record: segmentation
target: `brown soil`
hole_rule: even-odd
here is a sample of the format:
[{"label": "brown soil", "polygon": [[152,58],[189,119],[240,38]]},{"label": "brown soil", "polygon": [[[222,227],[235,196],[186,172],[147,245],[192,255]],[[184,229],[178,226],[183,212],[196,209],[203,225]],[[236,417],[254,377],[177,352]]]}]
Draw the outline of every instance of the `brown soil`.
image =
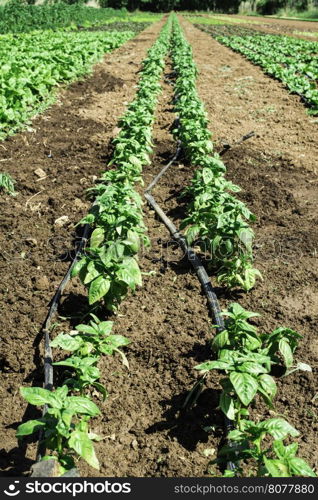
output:
[{"label": "brown soil", "polygon": [[[2,296],[4,303],[2,349],[1,419],[4,428],[0,464],[4,475],[27,474],[35,457],[35,445],[17,447],[14,430],[21,421],[37,414],[25,406],[18,393],[19,385],[41,385],[43,377],[39,350],[34,340],[45,318],[49,299],[69,264],[67,254],[75,239],[74,225],[87,209],[84,191],[103,168],[111,153],[108,141],[116,131],[116,122],[124,110],[124,103],[132,98],[140,62],[159,29],[157,24],[140,34],[146,41],[136,44],[134,40],[106,57],[90,79],[74,85],[63,93],[60,103],[34,122],[35,131],[18,135],[4,143],[5,169],[18,180],[18,198],[1,197],[4,228],[2,232]],[[215,141],[220,149],[222,141],[231,142],[254,128],[258,136],[231,150],[224,155],[229,177],[243,187],[242,197],[259,218],[256,227],[256,263],[265,277],[251,293],[229,295],[221,288],[217,289],[223,307],[238,299],[244,306],[262,314],[262,319],[257,321],[265,332],[284,324],[304,334],[296,360],[307,362],[317,371],[317,344],[315,332],[317,321],[317,247],[318,235],[313,222],[317,216],[316,200],[318,179],[314,171],[315,129],[299,100],[238,55],[220,45],[207,35],[184,23],[200,71],[198,87],[209,114]],[[93,429],[106,438],[95,446],[101,463],[100,476],[202,476],[207,473],[208,460],[203,452],[208,449],[213,459],[222,440],[222,417],[216,409],[220,389],[217,374],[210,379],[196,406],[189,412],[182,412],[182,404],[196,376],[192,366],[210,357],[207,342],[213,335],[205,301],[196,278],[164,227],[145,205],[145,218],[152,244],[151,249],[145,249],[140,260],[142,272],[156,274],[144,275],[144,287],[124,301],[115,320],[115,332],[128,336],[133,341],[126,351],[130,366],[129,372],[120,363],[119,358],[102,359],[101,366],[104,381],[111,395],[102,406],[102,417],[94,420]],[[317,425],[317,402],[312,374],[296,372],[288,378],[280,378],[276,409],[301,431],[300,453],[313,466],[318,466],[313,444]],[[169,130],[174,118],[171,101],[172,87],[164,82],[154,130],[156,152],[151,166],[145,169],[144,176],[146,186],[174,154],[175,145]],[[153,191],[156,199],[177,225],[184,216],[184,206],[177,196],[193,175],[193,169],[183,162],[182,155]],[[61,315],[78,313],[83,303],[82,289],[74,280],[65,293],[60,310]],[[69,225],[59,229],[53,225],[55,219],[63,215],[69,215]],[[39,166],[48,173],[47,179],[37,182],[33,172]],[[253,411],[260,419],[268,415],[263,406],[258,402]],[[80,462],[81,475],[97,475],[96,471]],[[213,433],[207,433],[204,428],[214,426]],[[30,200],[41,188],[45,190]]]}]

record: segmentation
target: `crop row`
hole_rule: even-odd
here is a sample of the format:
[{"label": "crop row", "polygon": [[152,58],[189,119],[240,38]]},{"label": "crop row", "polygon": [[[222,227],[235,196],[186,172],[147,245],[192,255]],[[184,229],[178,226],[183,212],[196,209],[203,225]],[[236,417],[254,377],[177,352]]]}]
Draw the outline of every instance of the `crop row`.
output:
[{"label": "crop row", "polygon": [[[114,167],[104,173],[100,182],[91,191],[96,197],[90,213],[78,224],[89,224],[92,230],[89,246],[82,257],[73,267],[72,276],[78,276],[88,289],[88,302],[103,315],[103,307],[114,311],[130,289],[135,290],[136,286],[142,284],[141,273],[138,265],[137,254],[141,244],[149,244],[142,218],[142,200],[134,188],[134,183],[141,180],[142,166],[150,162],[149,155],[152,151],[151,134],[155,108],[160,87],[159,82],[164,66],[165,56],[168,51],[171,27],[168,21],[144,60],[136,97],[129,106],[119,124],[121,130],[114,142],[115,148],[111,163]],[[94,468],[100,468],[93,446],[93,441],[101,439],[89,429],[89,418],[99,415],[100,411],[90,398],[91,389],[97,389],[106,400],[108,393],[100,381],[99,360],[102,355],[120,354],[124,365],[128,367],[128,362],[121,348],[129,344],[129,340],[121,335],[111,335],[113,322],[100,320],[95,314],[91,314],[92,319],[89,323],[76,326],[76,330],[69,333],[60,333],[50,345],[72,353],[69,357],[53,364],[71,369],[72,376],[63,381],[63,385],[52,391],[40,388],[21,388],[21,394],[29,403],[38,406],[46,404],[48,408],[43,418],[29,421],[20,425],[17,432],[18,438],[42,430],[45,446],[51,452],[43,459],[54,459],[58,461],[61,473],[74,466],[74,451]]]},{"label": "crop row", "polygon": [[6,35],[1,37],[0,60],[1,67],[0,84],[0,139],[13,132],[27,121],[33,115],[48,106],[54,97],[54,90],[58,84],[71,82],[90,71],[93,64],[102,58],[104,54],[118,47],[134,36],[134,32],[107,33],[69,32],[51,32],[47,32],[19,35]]},{"label": "crop row", "polygon": [[175,20],[172,53],[173,62],[177,75],[175,86],[176,104],[175,108],[179,115],[180,126],[175,130],[175,135],[181,140],[189,161],[199,167],[185,193],[192,198],[187,210],[188,215],[180,227],[186,228],[185,234],[189,243],[200,245],[202,250],[210,254],[212,268],[217,274],[219,281],[229,287],[239,286],[247,290],[251,289],[255,283],[255,278],[261,275],[259,271],[253,267],[252,245],[254,234],[248,223],[256,219],[243,202],[237,199],[233,194],[241,189],[225,178],[226,167],[214,151],[205,110],[196,90],[196,80],[197,70],[193,60],[191,47],[184,37],[179,25]]},{"label": "crop row", "polygon": [[140,13],[136,16],[130,14],[124,9],[119,10],[111,8],[98,8],[88,7],[78,2],[70,5],[64,2],[46,3],[42,5],[31,5],[23,0],[9,0],[4,6],[0,6],[0,33],[22,33],[31,32],[35,30],[45,30],[56,29],[65,27],[75,29],[79,26],[89,27],[90,26],[101,26],[116,21],[125,21],[152,22],[158,19],[158,15],[147,13]]},{"label": "crop row", "polygon": [[[216,40],[246,57],[255,64],[260,66],[266,73],[282,81],[291,92],[298,94],[304,98],[311,107],[311,114],[318,114],[318,88],[317,90],[318,70],[317,43],[278,35],[260,34],[255,33],[251,35],[229,36],[216,36]],[[210,28],[202,29],[210,33]]]},{"label": "crop row", "polygon": [[[212,342],[212,348],[217,359],[203,363],[195,367],[205,377],[210,370],[219,370],[225,375],[220,382],[222,390],[218,406],[234,427],[228,437],[232,443],[223,447],[216,462],[221,463],[231,461],[235,466],[234,470],[225,470],[226,477],[244,475],[244,462],[248,464],[248,475],[277,477],[302,476],[316,476],[308,464],[297,456],[297,442],[285,446],[284,439],[299,436],[299,432],[285,420],[279,417],[256,422],[249,418],[249,407],[258,394],[270,409],[274,409],[273,401],[277,391],[276,383],[272,375],[273,367],[283,365],[287,371],[285,375],[295,370],[293,356],[301,336],[291,329],[281,327],[268,334],[258,334],[257,328],[248,321],[260,314],[244,310],[237,302],[221,313],[227,318],[223,329],[217,333]],[[207,127],[208,123],[203,105],[196,92],[195,85],[197,70],[193,61],[191,47],[185,38],[178,21],[174,17],[172,55],[176,74],[176,109],[179,115],[180,127],[174,131],[180,139],[191,163],[198,166],[192,182],[187,191],[193,198],[189,208],[189,214],[183,226],[190,224],[187,235],[191,243],[198,238],[208,241],[210,248],[228,245],[232,255],[221,261],[221,257],[213,254],[213,262],[220,260],[221,270],[225,269],[219,278],[230,286],[241,284],[228,264],[234,262],[237,274],[241,268],[236,263],[249,262],[243,258],[237,242],[242,242],[250,260],[252,234],[242,217],[251,218],[248,208],[227,192],[239,190],[224,178],[225,167],[217,155],[212,155],[213,147]],[[246,290],[254,285],[245,270],[243,276],[239,273]],[[299,363],[296,369],[312,370],[307,364]],[[273,441],[268,444],[269,437]]]}]

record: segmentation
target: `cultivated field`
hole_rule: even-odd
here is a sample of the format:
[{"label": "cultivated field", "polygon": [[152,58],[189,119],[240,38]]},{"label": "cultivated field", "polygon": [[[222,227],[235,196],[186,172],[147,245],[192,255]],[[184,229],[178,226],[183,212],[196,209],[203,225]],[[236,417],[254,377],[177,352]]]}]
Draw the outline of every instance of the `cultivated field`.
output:
[{"label": "cultivated field", "polygon": [[[314,476],[318,469],[317,443],[318,403],[316,380],[318,353],[316,328],[318,317],[317,217],[318,71],[315,23],[232,16],[171,15],[144,15],[78,20],[75,26],[56,26],[54,31],[31,31],[25,26],[16,34],[2,30],[0,56],[3,71],[1,75],[0,169],[1,357],[0,411],[2,430],[0,457],[2,476],[30,475],[32,465],[45,455],[55,456],[54,476],[76,467],[81,476],[203,477],[220,476]],[[149,185],[160,172],[157,182],[149,190]],[[66,287],[59,288],[66,274]]]}]

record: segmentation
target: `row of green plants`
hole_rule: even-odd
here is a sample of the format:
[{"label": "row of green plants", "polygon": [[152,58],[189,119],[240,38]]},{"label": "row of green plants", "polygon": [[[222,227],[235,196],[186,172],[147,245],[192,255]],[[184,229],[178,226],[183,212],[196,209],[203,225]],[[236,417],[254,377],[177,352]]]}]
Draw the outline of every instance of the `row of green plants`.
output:
[{"label": "row of green plants", "polygon": [[224,476],[228,477],[249,475],[253,476],[280,477],[305,476],[316,477],[315,473],[305,461],[297,456],[298,443],[294,442],[290,444],[291,438],[299,437],[300,433],[284,419],[280,416],[256,422],[249,417],[257,399],[262,398],[269,410],[275,410],[274,401],[277,391],[277,385],[272,374],[275,368],[283,369],[285,376],[296,370],[312,371],[310,366],[304,363],[298,363],[295,367],[294,356],[301,335],[289,328],[279,327],[269,334],[259,333],[257,327],[249,322],[260,314],[244,310],[237,302],[221,313],[226,317],[224,329],[215,336],[212,342],[212,349],[217,359],[197,365],[195,368],[205,375],[212,370],[216,370],[224,375],[220,382],[222,389],[219,401],[220,409],[232,424],[233,429],[228,435],[230,443],[222,447],[215,463],[223,464],[230,461],[235,465],[234,470],[225,470]]},{"label": "row of green plants", "polygon": [[104,400],[109,396],[106,388],[100,381],[101,374],[98,366],[101,356],[119,353],[127,367],[127,360],[121,348],[128,345],[130,341],[124,336],[111,334],[113,321],[100,321],[98,317],[92,314],[92,319],[89,324],[78,324],[75,330],[67,334],[61,332],[51,343],[51,347],[57,347],[72,353],[69,357],[60,361],[53,363],[54,366],[66,367],[67,378],[53,391],[39,387],[21,387],[20,391],[23,398],[30,404],[38,407],[45,406],[47,411],[40,418],[29,420],[18,427],[16,435],[18,439],[41,431],[41,440],[47,451],[41,460],[56,460],[58,464],[58,471],[60,475],[75,467],[76,456],[83,458],[92,468],[99,469],[100,465],[94,449],[94,441],[99,441],[103,438],[92,431],[90,427],[90,420],[94,417],[100,415],[101,411],[92,399],[93,390],[101,392]]},{"label": "row of green plants", "polygon": [[0,80],[0,139],[16,131],[38,112],[46,108],[54,99],[58,85],[71,82],[90,72],[93,64],[102,59],[104,54],[120,46],[134,36],[134,32],[75,32],[48,32],[18,35],[5,35],[1,37],[0,60],[1,67]]},{"label": "row of green plants", "polygon": [[[110,22],[117,21],[130,20],[132,16],[128,13],[126,9],[100,8],[87,7],[84,3],[78,2],[71,4],[62,1],[50,2],[46,2],[41,5],[30,5],[24,0],[11,0],[3,6],[0,6],[0,33],[25,33],[37,30],[47,30],[68,27],[75,29],[79,26],[103,25]],[[144,13],[133,18],[144,19],[150,22],[156,19],[156,15]]]},{"label": "row of green plants", "polygon": [[[222,465],[231,462],[235,467],[224,471],[224,477],[243,476],[288,477],[293,476],[316,476],[305,461],[297,456],[298,444],[289,441],[299,435],[298,431],[280,416],[257,422],[250,418],[251,410],[260,396],[269,409],[274,411],[274,399],[278,389],[273,374],[276,367],[283,368],[285,376],[296,370],[311,371],[310,365],[299,363],[295,366],[294,353],[302,336],[289,328],[279,327],[269,334],[259,334],[257,327],[249,322],[260,314],[244,310],[238,303],[233,303],[228,310],[221,313],[226,318],[223,330],[218,329],[211,345],[215,359],[195,366],[205,378],[212,369],[225,374],[220,383],[222,390],[219,401],[219,407],[233,429],[228,435],[229,443],[223,446],[214,462]],[[206,113],[196,91],[197,69],[193,61],[191,46],[187,42],[176,18],[174,18],[172,56],[177,77],[175,86],[176,92],[176,108],[181,122],[175,133],[181,141],[191,163],[199,167],[186,193],[192,197],[188,216],[183,225],[190,243],[197,242],[198,237],[211,245],[213,252],[213,263],[218,262],[223,273],[218,278],[229,286],[240,284],[246,290],[251,288],[259,272],[251,267],[253,234],[246,221],[255,219],[246,206],[229,193],[239,191],[238,187],[227,181],[224,175],[225,167],[213,150]],[[226,251],[217,253],[224,246]]]},{"label": "row of green plants", "polygon": [[176,72],[175,93],[175,109],[179,117],[179,126],[174,131],[175,135],[180,139],[188,159],[192,164],[198,167],[190,184],[185,193],[191,200],[187,209],[188,215],[181,224],[189,244],[199,245],[203,251],[211,255],[211,265],[220,283],[230,287],[240,286],[245,290],[249,290],[254,286],[256,278],[261,276],[259,271],[253,267],[252,245],[254,233],[248,224],[256,219],[246,205],[232,194],[240,191],[239,187],[226,179],[225,175],[226,169],[218,154],[214,153],[211,138],[211,134],[208,129],[208,121],[204,106],[196,91],[196,83],[197,69],[193,60],[192,48],[185,38],[178,21],[174,17],[174,25],[172,49],[173,66]]},{"label": "row of green plants", "polygon": [[228,35],[224,36],[215,35],[217,31],[215,28],[212,34],[209,28],[204,28],[200,26],[201,29],[215,36],[216,40],[244,56],[255,64],[261,67],[265,72],[281,81],[290,91],[303,97],[310,106],[309,114],[318,114],[318,95],[317,82],[318,76],[317,43],[287,36],[264,34],[253,32],[248,33],[248,30],[243,30],[241,34],[236,35],[232,27],[227,27]]},{"label": "row of green plants", "polygon": [[142,244],[149,245],[142,217],[142,202],[133,185],[141,179],[142,166],[150,162],[149,155],[152,150],[151,134],[155,108],[160,88],[159,82],[165,63],[165,57],[168,51],[172,24],[168,21],[144,60],[136,96],[119,123],[121,130],[114,142],[115,148],[109,170],[104,173],[101,180],[90,192],[95,198],[92,209],[78,224],[90,224],[92,231],[85,253],[72,269],[72,277],[78,276],[87,288],[92,320],[88,324],[77,325],[75,331],[59,334],[51,343],[52,347],[71,352],[71,356],[52,364],[70,371],[62,386],[50,391],[39,387],[21,388],[21,394],[31,404],[37,406],[48,405],[44,417],[21,424],[17,432],[18,439],[41,430],[45,446],[49,452],[43,459],[57,459],[61,473],[73,467],[76,454],[81,457],[97,470],[99,466],[92,441],[102,439],[89,429],[90,419],[100,414],[100,410],[91,399],[92,391],[99,391],[105,401],[108,395],[106,388],[100,381],[100,372],[98,365],[101,356],[119,354],[125,367],[130,366],[122,349],[130,343],[125,336],[112,334],[113,321],[101,321],[93,311],[103,315],[105,307],[114,312],[130,289],[134,291],[142,283],[137,254]]},{"label": "row of green plants", "polygon": [[150,155],[152,151],[152,129],[156,104],[161,87],[159,82],[164,68],[166,55],[169,49],[171,26],[170,20],[164,27],[158,39],[150,49],[144,62],[136,97],[128,107],[126,113],[119,122],[120,131],[113,143],[115,147],[112,159],[108,166],[113,167],[102,175],[101,181],[90,191],[95,197],[95,201],[88,215],[81,220],[79,224],[89,224],[93,230],[89,247],[82,258],[75,266],[72,274],[79,277],[82,282],[88,288],[89,302],[92,305],[103,298],[107,310],[114,311],[130,289],[134,291],[141,283],[141,272],[138,265],[137,254],[142,246],[149,246],[149,240],[146,234],[147,229],[143,222],[142,199],[134,187],[135,182],[142,182],[142,167],[150,163]]}]

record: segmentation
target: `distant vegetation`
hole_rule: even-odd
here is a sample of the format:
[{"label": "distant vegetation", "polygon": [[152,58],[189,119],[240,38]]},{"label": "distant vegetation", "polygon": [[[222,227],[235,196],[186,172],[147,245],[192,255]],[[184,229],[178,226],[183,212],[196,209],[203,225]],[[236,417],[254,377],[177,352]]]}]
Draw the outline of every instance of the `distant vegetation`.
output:
[{"label": "distant vegetation", "polygon": [[[9,0],[6,4],[0,7],[0,33],[19,33],[45,29],[53,29],[69,27],[100,25],[116,20],[134,20],[125,8],[119,9],[115,9],[111,7],[103,8],[95,8],[86,6],[84,3],[48,2],[38,5],[34,5],[26,2],[26,0]],[[142,18],[138,17],[139,22],[153,21],[153,15],[144,13]]]},{"label": "distant vegetation", "polygon": [[[128,17],[130,12],[137,10],[152,12],[166,12],[171,10],[188,11],[207,11],[221,13],[250,13],[266,15],[277,14],[284,16],[304,18],[318,18],[318,0],[247,0],[243,2],[239,0],[96,0],[94,6],[99,4],[102,8],[88,7],[83,0],[78,1],[74,0],[0,0],[0,33],[28,32],[37,29],[53,29],[75,25],[82,26],[95,24],[100,25],[107,22],[112,18],[124,19]],[[90,4],[89,0],[86,3]]]}]

